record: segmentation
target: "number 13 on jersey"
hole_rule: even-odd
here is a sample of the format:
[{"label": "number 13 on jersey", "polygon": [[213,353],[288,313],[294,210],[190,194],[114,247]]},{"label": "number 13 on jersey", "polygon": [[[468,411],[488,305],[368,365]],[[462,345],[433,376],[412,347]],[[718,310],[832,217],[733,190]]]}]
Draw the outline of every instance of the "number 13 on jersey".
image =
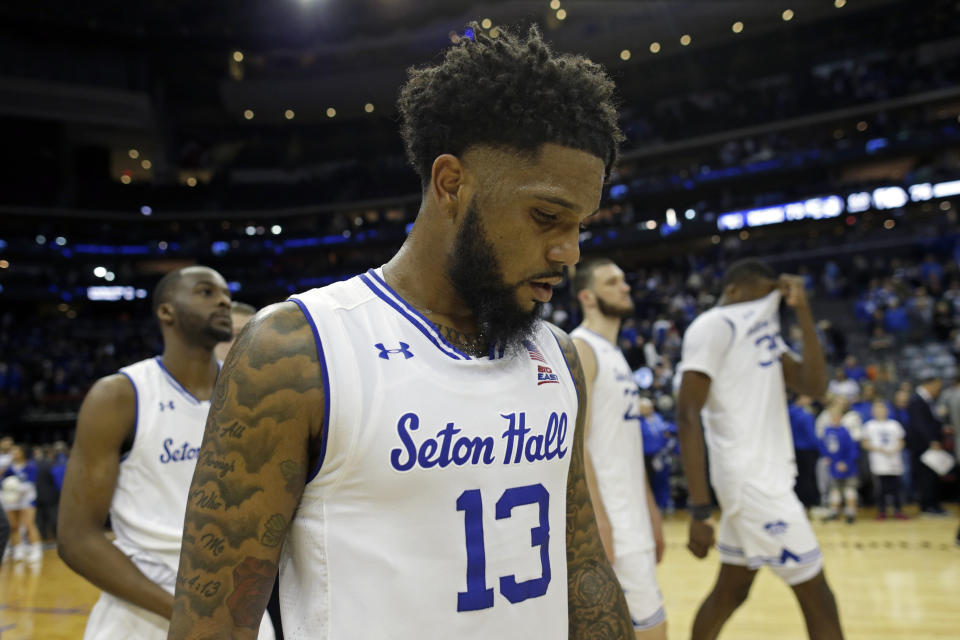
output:
[{"label": "number 13 on jersey", "polygon": [[[515,575],[500,576],[499,581],[499,591],[510,603],[514,604],[546,594],[551,578],[549,555],[549,492],[540,483],[506,489],[496,503],[496,520],[510,518],[514,507],[535,504],[539,506],[539,525],[530,529],[532,549],[539,547],[542,572],[540,577],[517,583]],[[493,607],[494,602],[493,588],[487,588],[485,547],[484,543],[482,497],[480,489],[464,491],[456,501],[457,511],[463,511],[467,560],[466,591],[457,593],[457,612],[472,611]]]}]

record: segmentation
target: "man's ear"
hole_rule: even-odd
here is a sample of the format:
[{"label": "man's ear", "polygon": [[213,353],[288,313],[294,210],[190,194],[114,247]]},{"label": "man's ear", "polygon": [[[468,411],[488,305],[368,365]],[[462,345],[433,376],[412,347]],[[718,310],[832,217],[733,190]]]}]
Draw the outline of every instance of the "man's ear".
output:
[{"label": "man's ear", "polygon": [[595,293],[587,289],[583,289],[577,294],[577,298],[581,304],[585,308],[589,308],[595,306],[597,298]]},{"label": "man's ear", "polygon": [[172,304],[168,303],[161,303],[157,309],[156,315],[161,325],[165,325],[167,326],[175,324],[175,312]]},{"label": "man's ear", "polygon": [[432,164],[430,190],[432,195],[440,206],[440,210],[444,216],[452,220],[456,218],[460,210],[459,194],[465,178],[465,169],[459,158],[450,154],[444,154],[437,157]]}]

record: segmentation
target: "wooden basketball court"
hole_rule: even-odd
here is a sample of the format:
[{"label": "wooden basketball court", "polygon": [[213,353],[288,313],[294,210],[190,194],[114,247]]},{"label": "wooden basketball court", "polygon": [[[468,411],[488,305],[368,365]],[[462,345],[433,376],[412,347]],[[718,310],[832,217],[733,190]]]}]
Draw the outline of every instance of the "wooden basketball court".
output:
[{"label": "wooden basketball court", "polygon": [[[954,546],[957,516],[946,519],[874,522],[872,511],[864,510],[856,524],[832,523],[814,525],[824,553],[828,578],[838,599],[847,640],[919,640],[960,637],[960,549]],[[0,639],[5,640],[61,640],[81,638],[88,613],[98,596],[98,590],[69,570],[51,549],[38,572],[27,566],[6,561],[0,569]],[[658,573],[665,601],[671,640],[686,640],[699,603],[711,587],[718,567],[716,552],[699,562],[685,549],[686,517],[678,516],[666,520],[667,553]],[[806,638],[802,616],[789,588],[767,571],[760,572],[746,605],[732,618],[721,637],[730,640],[801,640]]]}]

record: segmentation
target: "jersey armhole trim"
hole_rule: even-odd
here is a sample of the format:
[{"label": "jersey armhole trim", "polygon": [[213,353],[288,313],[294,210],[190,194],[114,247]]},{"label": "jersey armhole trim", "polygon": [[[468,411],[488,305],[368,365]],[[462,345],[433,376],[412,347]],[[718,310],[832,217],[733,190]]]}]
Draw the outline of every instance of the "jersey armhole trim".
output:
[{"label": "jersey armhole trim", "polygon": [[736,337],[736,328],[734,323],[730,319],[725,316],[721,316],[727,323],[730,327],[731,331],[731,335],[730,340],[727,346],[727,351],[732,346]]},{"label": "jersey armhole trim", "polygon": [[[562,360],[564,362],[574,387],[575,396],[577,399],[578,412],[580,411],[579,400],[579,391],[576,387],[576,380],[570,367],[570,364],[564,355],[563,348],[556,333],[548,327],[546,327],[555,340],[560,350]],[[586,389],[584,389],[584,395],[586,398]],[[574,352],[576,352],[576,348],[573,344]],[[570,338],[572,343],[573,338]]]},{"label": "jersey armhole trim", "polygon": [[123,371],[119,371],[119,373],[128,379],[134,391],[135,401],[135,417],[132,436],[130,440],[130,448],[119,457],[119,462],[123,462],[131,453],[135,444],[138,427],[139,415],[139,393],[136,384],[131,376],[127,373]]},{"label": "jersey armhole trim", "polygon": [[[596,364],[594,376],[594,380],[588,382],[595,385],[597,376],[599,376],[599,356],[596,348],[588,340],[581,338],[576,337],[571,335],[571,340],[573,340],[575,349],[576,349],[576,340],[578,340],[586,345],[590,349],[594,356],[595,362]],[[594,332],[590,332],[595,335],[599,335]],[[583,329],[586,331],[591,331],[588,329]],[[554,335],[555,339],[556,337],[555,333]],[[569,363],[568,365],[568,371],[569,369]],[[606,339],[601,336],[601,338]],[[565,362],[567,360],[564,358]],[[559,347],[559,340],[558,345]],[[562,353],[562,347],[561,350]],[[582,367],[582,361],[581,364]]]},{"label": "jersey armhole trim", "polygon": [[327,447],[330,417],[330,387],[326,361],[322,344],[318,329],[311,314],[300,299],[291,296],[290,300],[296,304],[304,315],[311,329],[314,339],[322,375],[324,414],[321,431],[321,443],[318,461],[314,469],[307,475],[305,483],[312,481],[319,473],[323,464]]}]

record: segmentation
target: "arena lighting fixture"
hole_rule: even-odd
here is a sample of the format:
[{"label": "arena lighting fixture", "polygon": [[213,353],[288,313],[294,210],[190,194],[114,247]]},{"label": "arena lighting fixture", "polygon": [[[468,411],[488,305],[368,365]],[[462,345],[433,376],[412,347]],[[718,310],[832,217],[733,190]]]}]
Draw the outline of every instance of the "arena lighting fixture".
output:
[{"label": "arena lighting fixture", "polygon": [[677,224],[677,218],[676,209],[670,208],[666,210],[665,220],[667,225],[672,227]]},{"label": "arena lighting fixture", "polygon": [[106,281],[111,282],[116,279],[115,278],[115,274],[111,271],[107,271],[104,276],[103,276]]},{"label": "arena lighting fixture", "polygon": [[334,118],[336,115],[336,109],[332,107],[331,107],[326,110],[326,116],[329,118]]},{"label": "arena lighting fixture", "polygon": [[691,36],[687,34],[685,34],[680,37],[680,42],[682,46],[688,46],[691,42]]},{"label": "arena lighting fixture", "polygon": [[106,267],[101,266],[97,266],[93,271],[94,277],[102,278],[106,275],[107,271]]},{"label": "arena lighting fixture", "polygon": [[256,234],[256,229],[253,225],[245,227],[245,232],[247,236],[252,236]]},{"label": "arena lighting fixture", "polygon": [[661,48],[661,46],[659,42],[652,42],[649,47],[650,52],[654,54],[656,54],[660,52]]},{"label": "arena lighting fixture", "polygon": [[291,109],[287,109],[284,113],[284,117],[288,120],[292,120],[295,116],[295,112]]},{"label": "arena lighting fixture", "polygon": [[484,18],[481,22],[481,26],[483,29],[487,29],[489,30],[492,26],[493,25],[492,20],[488,18]]},{"label": "arena lighting fixture", "polygon": [[494,39],[499,38],[499,37],[501,33],[499,28],[495,26],[489,31],[489,36]]},{"label": "arena lighting fixture", "polygon": [[43,235],[37,235],[35,239],[36,243],[42,245],[46,243],[46,237]]},{"label": "arena lighting fixture", "polygon": [[131,184],[132,180],[130,176],[128,175],[122,175],[120,178],[121,183],[125,185],[127,185]]},{"label": "arena lighting fixture", "polygon": [[631,57],[631,52],[629,49],[625,49],[620,52],[620,59],[624,61],[628,61]]},{"label": "arena lighting fixture", "polygon": [[784,10],[781,17],[782,17],[783,21],[789,21],[794,17],[794,13],[791,9],[787,9],[785,10]]},{"label": "arena lighting fixture", "polygon": [[243,115],[244,119],[248,120],[252,120],[254,117],[254,111],[250,109],[246,109],[245,111],[244,109]]},{"label": "arena lighting fixture", "polygon": [[242,62],[244,59],[244,55],[241,51],[237,50],[233,52],[232,57],[233,60],[238,63]]},{"label": "arena lighting fixture", "polygon": [[556,15],[557,19],[561,21],[565,20],[567,16],[567,12],[563,9],[561,8],[561,9],[557,10]]},{"label": "arena lighting fixture", "polygon": [[560,0],[551,0],[550,4],[549,5],[552,10],[556,10],[560,9],[561,4]]},{"label": "arena lighting fixture", "polygon": [[10,264],[7,260],[0,260],[0,269],[5,269],[9,268]]},{"label": "arena lighting fixture", "polygon": [[692,220],[696,217],[696,213],[695,210],[691,209],[687,209],[685,212],[685,218],[688,220]]},{"label": "arena lighting fixture", "polygon": [[271,228],[271,233],[274,235],[280,235],[282,232],[282,227],[279,225],[273,225]]},{"label": "arena lighting fixture", "polygon": [[128,154],[129,158],[133,159],[137,159],[139,156],[139,152],[136,148],[132,148],[128,150]]},{"label": "arena lighting fixture", "polygon": [[186,182],[187,186],[191,187],[195,187],[197,184],[197,180],[195,177],[191,176],[186,179]]},{"label": "arena lighting fixture", "polygon": [[364,110],[366,113],[370,113],[374,112],[374,106],[373,104],[368,102],[364,106]]},{"label": "arena lighting fixture", "polygon": [[68,243],[67,242],[66,238],[62,236],[59,236],[55,238],[55,243],[59,246],[64,246]]},{"label": "arena lighting fixture", "polygon": [[145,205],[140,208],[141,215],[148,216],[152,215],[152,209],[149,205]]},{"label": "arena lighting fixture", "polygon": [[839,9],[839,8],[843,8],[846,4],[846,0],[835,0],[834,2],[834,6]]},{"label": "arena lighting fixture", "polygon": [[646,221],[645,225],[648,230],[653,230],[657,228],[657,222],[654,220],[650,220]]},{"label": "arena lighting fixture", "polygon": [[862,132],[866,131],[868,127],[868,123],[865,121],[859,121],[856,126],[857,130],[861,132]]},{"label": "arena lighting fixture", "polygon": [[732,28],[733,33],[737,33],[738,34],[742,32],[744,28],[744,23],[740,21],[736,21],[738,22],[733,23]]}]

